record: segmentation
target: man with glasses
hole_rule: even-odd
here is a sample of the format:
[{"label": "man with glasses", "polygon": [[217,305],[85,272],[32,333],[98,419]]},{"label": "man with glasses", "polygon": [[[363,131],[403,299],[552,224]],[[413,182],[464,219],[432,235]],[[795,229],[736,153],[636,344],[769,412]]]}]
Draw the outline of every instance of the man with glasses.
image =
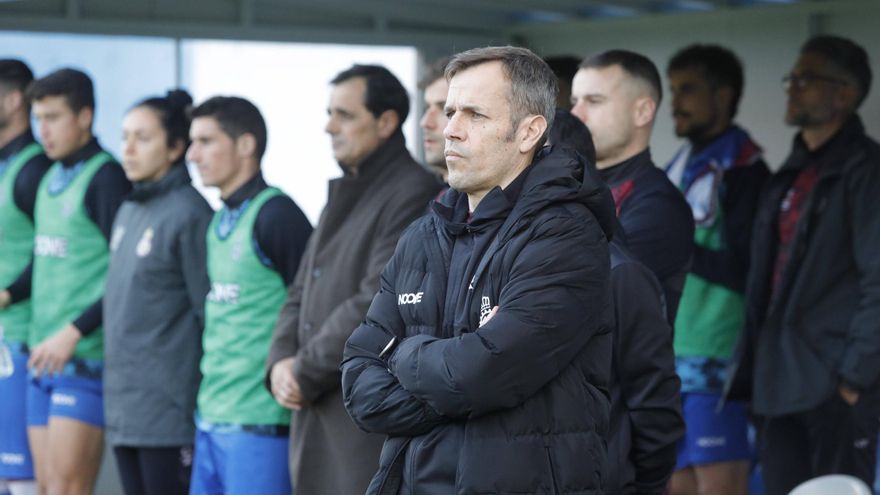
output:
[{"label": "man with glasses", "polygon": [[778,173],[769,180],[756,215],[746,293],[746,326],[733,361],[739,364],[727,385],[728,398],[751,397],[752,411],[761,418],[760,439],[766,494],[785,494],[805,479],[831,473],[855,475],[870,485],[874,481],[880,395],[877,385],[880,369],[880,235],[880,146],[866,135],[857,111],[869,91],[872,76],[865,50],[846,38],[820,35],[806,42],[792,71],[784,79],[788,100],[785,122],[799,129],[790,154]]}]

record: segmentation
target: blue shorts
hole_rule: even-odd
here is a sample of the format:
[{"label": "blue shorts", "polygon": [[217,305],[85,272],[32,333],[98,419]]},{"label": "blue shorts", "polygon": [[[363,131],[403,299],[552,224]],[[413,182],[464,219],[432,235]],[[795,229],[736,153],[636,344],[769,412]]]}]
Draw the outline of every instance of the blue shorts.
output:
[{"label": "blue shorts", "polygon": [[721,394],[701,393],[682,393],[682,408],[687,432],[679,442],[676,470],[694,466],[731,461],[750,460],[751,456],[748,438],[748,419],[744,401],[727,401],[720,412],[715,411]]},{"label": "blue shorts", "polygon": [[233,427],[213,428],[200,421],[197,426],[190,495],[239,495],[256,493],[268,495],[288,495],[292,493],[289,474],[288,453],[289,440],[287,435],[281,436],[263,435],[246,431]]},{"label": "blue shorts", "polygon": [[104,428],[104,417],[102,379],[77,376],[66,371],[61,374],[55,375],[30,376],[27,394],[27,426],[47,426],[50,417],[63,417],[77,420],[99,428]]},{"label": "blue shorts", "polygon": [[26,364],[29,357],[23,345],[9,344],[14,366],[14,371],[12,375],[0,380],[0,426],[0,480],[28,480],[33,479],[33,466],[27,436],[26,407],[26,395],[28,376]]}]

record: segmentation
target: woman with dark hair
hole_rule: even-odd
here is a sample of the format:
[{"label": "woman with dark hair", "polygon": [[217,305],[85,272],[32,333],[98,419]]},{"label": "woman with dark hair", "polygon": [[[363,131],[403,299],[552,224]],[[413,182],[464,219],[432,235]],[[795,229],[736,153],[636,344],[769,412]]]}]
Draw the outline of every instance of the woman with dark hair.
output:
[{"label": "woman with dark hair", "polygon": [[105,350],[104,382],[106,431],[114,451],[123,486],[127,495],[184,494],[188,491],[194,434],[193,410],[198,386],[205,299],[209,286],[206,270],[206,230],[214,212],[192,185],[184,159],[189,143],[191,97],[185,91],[175,90],[165,96],[146,99],[129,110],[123,122],[122,164],[128,178],[135,184],[131,195],[121,207],[113,224],[109,270],[104,300]]}]

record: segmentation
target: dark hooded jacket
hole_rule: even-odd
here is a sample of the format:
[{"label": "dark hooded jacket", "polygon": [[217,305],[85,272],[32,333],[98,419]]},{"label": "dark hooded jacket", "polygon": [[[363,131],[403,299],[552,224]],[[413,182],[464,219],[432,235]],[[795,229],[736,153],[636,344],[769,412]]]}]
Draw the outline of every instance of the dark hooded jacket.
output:
[{"label": "dark hooded jacket", "polygon": [[681,411],[680,380],[676,373],[673,346],[673,331],[666,319],[663,291],[655,276],[646,266],[635,260],[626,247],[624,237],[618,229],[609,247],[611,258],[611,286],[615,308],[616,327],[614,334],[611,391],[611,410],[608,449],[609,463],[607,493],[618,495],[632,495],[663,494],[676,463],[678,442],[684,433],[685,426]]},{"label": "dark hooded jacket", "polygon": [[[810,410],[836,394],[838,385],[843,384],[860,391],[876,391],[880,383],[880,216],[880,145],[868,137],[859,116],[853,116],[828,142],[812,152],[808,150],[800,134],[795,137],[792,152],[781,168],[766,184],[755,220],[751,253],[752,260],[746,288],[746,327],[740,338],[732,361],[725,392],[727,399],[751,399],[753,413],[773,417]],[[802,211],[790,249],[791,255],[783,269],[777,290],[773,294],[771,279],[778,246],[778,218],[780,206],[799,173],[809,165],[818,167],[818,179]]]},{"label": "dark hooded jacket", "polygon": [[[388,435],[368,494],[601,494],[606,467],[605,438],[608,426],[613,313],[609,285],[609,255],[607,242],[614,224],[614,205],[609,192],[596,177],[584,177],[584,162],[562,150],[545,149],[516,181],[503,191],[496,187],[482,201],[467,223],[466,196],[451,189],[429,214],[407,228],[382,276],[380,288],[363,323],[346,343],[342,368],[346,409],[361,429]],[[470,255],[461,260],[454,254],[464,243]]]}]

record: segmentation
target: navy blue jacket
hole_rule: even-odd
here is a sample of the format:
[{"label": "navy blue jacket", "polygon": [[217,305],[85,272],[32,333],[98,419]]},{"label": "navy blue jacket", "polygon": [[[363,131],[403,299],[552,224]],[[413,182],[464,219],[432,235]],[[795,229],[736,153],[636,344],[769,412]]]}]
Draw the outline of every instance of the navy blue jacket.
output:
[{"label": "navy blue jacket", "polygon": [[[610,298],[608,238],[613,227],[614,205],[608,191],[595,176],[584,179],[584,162],[565,151],[542,152],[515,185],[520,190],[504,215],[498,187],[482,200],[495,204],[490,243],[478,235],[471,239],[475,260],[464,273],[471,274],[458,293],[446,294],[455,244],[473,233],[461,228],[456,206],[466,202],[464,195],[451,189],[432,213],[407,228],[382,276],[381,286],[363,323],[347,341],[342,368],[343,393],[347,410],[361,429],[388,435],[369,494],[588,494],[602,493],[606,468],[605,438],[608,426],[613,311]],[[382,354],[390,342],[400,342],[393,352]],[[495,305],[500,309],[488,322],[484,318]]]},{"label": "navy blue jacket", "polygon": [[631,495],[663,494],[677,461],[677,443],[684,433],[685,426],[681,411],[680,390],[681,382],[675,370],[672,328],[666,319],[663,291],[655,276],[647,267],[634,259],[625,246],[622,234],[615,236],[610,246],[611,262],[611,286],[615,311],[614,351],[612,365],[610,433],[608,443],[609,469],[609,481],[606,487],[608,494]]},{"label": "navy blue jacket", "polygon": [[673,326],[686,275],[691,265],[694,248],[694,222],[691,210],[683,195],[672,183],[663,171],[655,166],[647,149],[622,162],[600,171],[602,178],[612,190],[619,219],[627,237],[627,246],[636,259],[652,270],[662,287],[665,295],[668,321]]}]

